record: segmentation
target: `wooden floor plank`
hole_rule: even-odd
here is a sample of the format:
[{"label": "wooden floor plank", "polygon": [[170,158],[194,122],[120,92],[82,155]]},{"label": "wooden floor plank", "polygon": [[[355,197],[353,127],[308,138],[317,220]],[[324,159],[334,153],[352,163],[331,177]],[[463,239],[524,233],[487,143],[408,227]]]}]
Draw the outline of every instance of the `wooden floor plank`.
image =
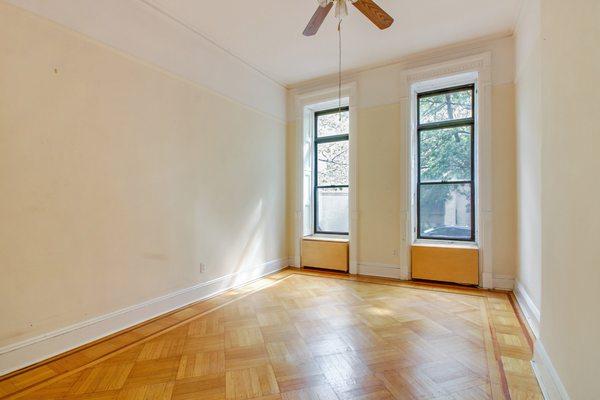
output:
[{"label": "wooden floor plank", "polygon": [[0,394],[3,398],[76,399],[349,399],[481,399],[542,398],[530,364],[532,353],[530,338],[506,293],[465,288],[288,269],[203,302],[194,304],[107,338],[0,379]]}]

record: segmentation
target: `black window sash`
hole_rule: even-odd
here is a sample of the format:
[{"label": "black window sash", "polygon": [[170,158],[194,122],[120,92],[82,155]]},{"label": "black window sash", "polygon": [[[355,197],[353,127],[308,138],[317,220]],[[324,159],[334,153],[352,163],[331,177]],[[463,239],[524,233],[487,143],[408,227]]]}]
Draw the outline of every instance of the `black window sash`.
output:
[{"label": "black window sash", "polygon": [[318,144],[325,143],[340,142],[349,140],[349,135],[347,134],[334,135],[323,137],[318,137],[318,120],[319,116],[340,113],[345,111],[349,111],[349,106],[316,112],[315,111],[314,118],[314,172],[313,199],[314,203],[313,212],[314,215],[313,226],[314,233],[319,234],[347,235],[349,232],[322,231],[318,229],[318,189],[346,188],[350,185],[318,185],[318,160],[317,153]]},{"label": "black window sash", "polygon": [[[475,151],[475,84],[460,86],[425,92],[418,93],[417,98],[417,191],[416,195],[417,211],[417,239],[471,242],[475,241],[475,184],[474,186]],[[421,199],[420,194],[421,190],[421,186],[430,185],[443,185],[446,184],[468,184],[470,188],[471,200],[471,224],[470,228],[471,238],[441,237],[430,237],[421,235],[421,214],[420,205]],[[421,182],[421,131],[436,130],[446,128],[459,127],[461,126],[470,126],[471,130],[471,157],[470,180],[431,181]],[[442,94],[471,90],[471,117],[462,119],[428,123],[421,124],[420,105],[420,99],[435,96]]]}]

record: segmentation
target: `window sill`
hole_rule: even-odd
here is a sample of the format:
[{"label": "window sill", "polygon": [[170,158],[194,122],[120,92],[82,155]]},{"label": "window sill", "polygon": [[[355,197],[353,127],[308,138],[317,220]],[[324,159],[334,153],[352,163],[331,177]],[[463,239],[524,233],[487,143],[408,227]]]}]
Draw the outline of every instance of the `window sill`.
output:
[{"label": "window sill", "polygon": [[448,241],[440,240],[432,240],[421,239],[413,241],[412,245],[415,246],[431,247],[448,248],[460,248],[475,249],[479,249],[479,246],[477,242]]},{"label": "window sill", "polygon": [[303,236],[303,240],[321,241],[336,242],[341,242],[345,243],[349,242],[349,238],[348,235],[334,235],[321,234],[317,234],[313,235]]}]

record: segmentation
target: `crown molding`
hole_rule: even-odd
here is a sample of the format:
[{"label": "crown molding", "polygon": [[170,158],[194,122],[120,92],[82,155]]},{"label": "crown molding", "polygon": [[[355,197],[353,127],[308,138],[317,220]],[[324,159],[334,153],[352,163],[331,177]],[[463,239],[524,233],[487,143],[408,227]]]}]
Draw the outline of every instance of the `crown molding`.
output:
[{"label": "crown molding", "polygon": [[[471,40],[458,42],[454,44],[438,47],[396,58],[383,62],[345,71],[342,71],[342,82],[357,80],[357,75],[379,69],[390,67],[411,68],[423,65],[442,62],[446,60],[469,55],[467,54],[456,54],[463,52],[471,52],[480,53],[485,52],[485,48],[503,39],[512,38],[512,31],[487,36]],[[305,90],[325,85],[338,79],[338,73],[327,75],[317,78],[290,84],[286,86],[290,91]]]}]

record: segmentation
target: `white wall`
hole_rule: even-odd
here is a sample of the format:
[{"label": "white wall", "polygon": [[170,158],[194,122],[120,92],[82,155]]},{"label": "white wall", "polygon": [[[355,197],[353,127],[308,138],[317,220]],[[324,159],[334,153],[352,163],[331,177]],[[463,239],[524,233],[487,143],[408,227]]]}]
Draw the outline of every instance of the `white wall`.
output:
[{"label": "white wall", "polygon": [[542,157],[542,296],[541,341],[572,400],[600,399],[600,313],[598,307],[600,303],[600,216],[599,209],[600,190],[598,174],[600,170],[600,129],[598,123],[600,112],[600,4],[597,0],[575,0],[567,2],[556,0],[543,0],[542,5],[542,90],[543,130]]},{"label": "white wall", "polygon": [[[542,133],[541,48],[542,42],[541,33],[540,0],[528,0],[524,4],[517,27],[516,38],[516,75],[515,79],[516,93],[517,158],[518,230],[517,285],[532,302],[535,308],[534,313],[538,313],[541,306],[542,276],[541,253],[542,234],[541,225],[541,167]],[[540,321],[534,321],[538,326]]]},{"label": "white wall", "polygon": [[535,346],[535,366],[548,399],[600,399],[600,322],[598,311],[600,300],[600,235],[597,228],[600,224],[598,174],[600,170],[600,132],[597,122],[600,111],[600,23],[600,2],[593,0],[576,0],[568,2],[556,0],[530,0],[525,3],[516,35],[517,51],[517,121],[519,196],[519,266],[517,275],[523,291],[541,312],[539,338]]},{"label": "white wall", "polygon": [[[0,348],[228,274],[258,270],[268,261],[288,259],[285,244],[285,122],[259,104],[249,105],[234,96],[225,96],[189,80],[122,53],[22,9],[0,1],[0,219]],[[283,97],[272,95],[273,85],[258,78],[249,84],[256,90],[264,90],[263,104],[283,104]],[[185,63],[187,54],[168,54]],[[139,21],[135,15],[129,15],[133,29]],[[206,264],[206,272],[200,274],[199,263]],[[226,72],[239,67],[231,64]]]}]

